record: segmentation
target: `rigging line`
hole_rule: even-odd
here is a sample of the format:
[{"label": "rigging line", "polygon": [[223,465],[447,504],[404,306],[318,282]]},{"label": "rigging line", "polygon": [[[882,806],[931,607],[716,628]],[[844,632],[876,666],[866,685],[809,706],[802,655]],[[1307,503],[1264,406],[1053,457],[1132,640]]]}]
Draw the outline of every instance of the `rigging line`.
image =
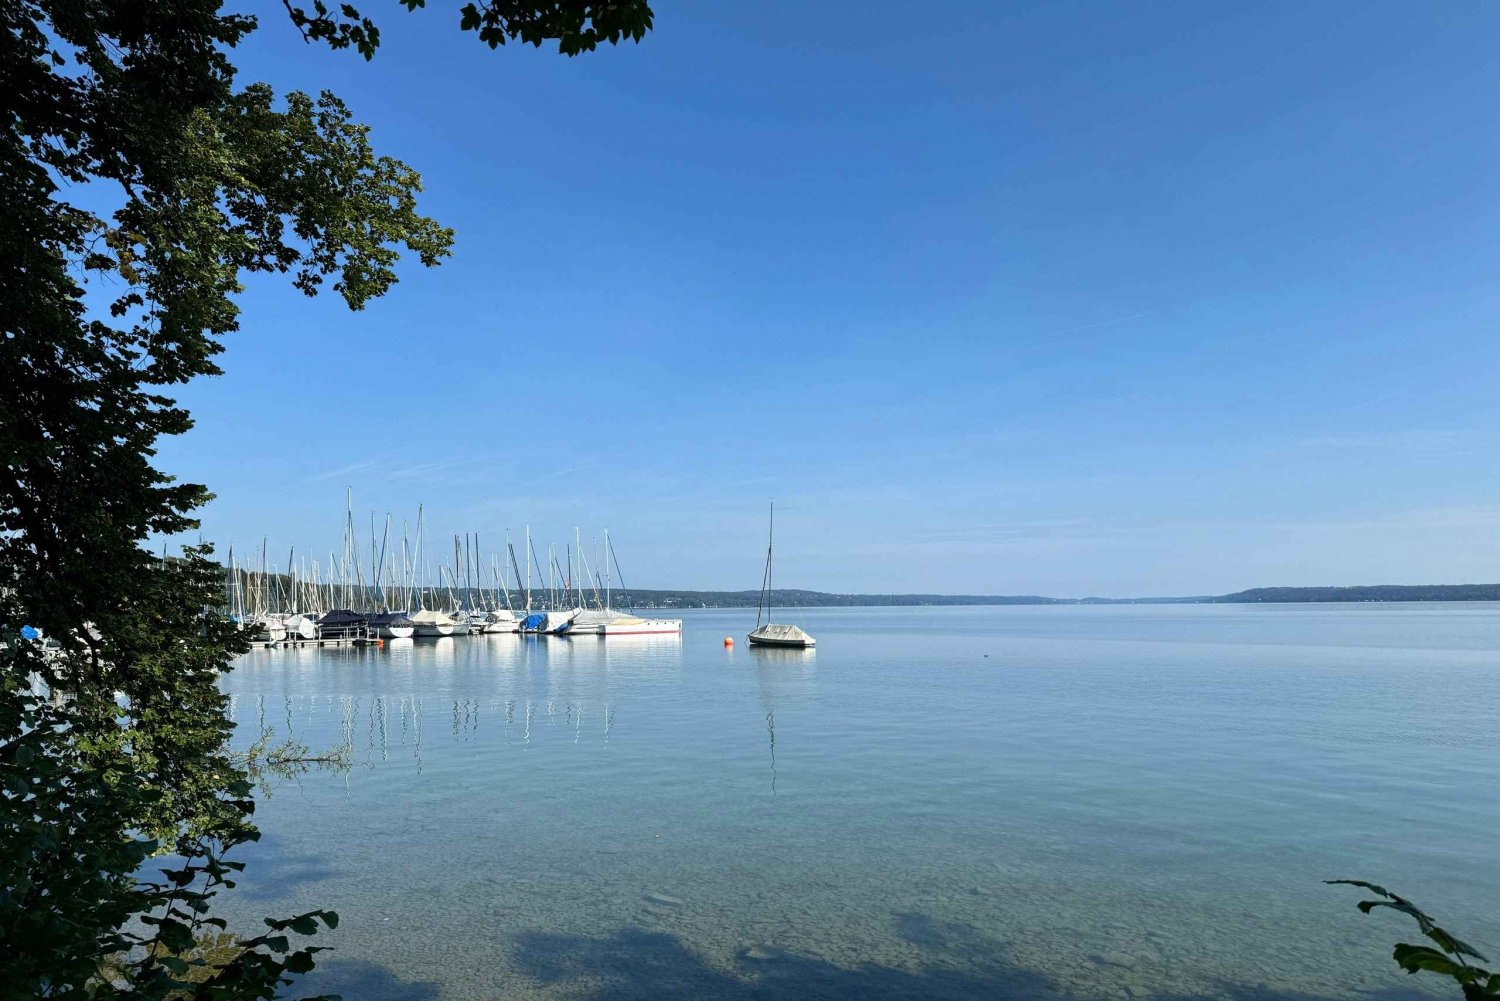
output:
[{"label": "rigging line", "polygon": [[623,579],[623,574],[611,542],[606,535],[606,541],[608,549],[608,557],[612,560],[617,577],[619,581],[620,589],[626,592],[627,598],[630,602],[629,609],[633,613],[635,610],[633,604],[633,597],[630,592]]}]

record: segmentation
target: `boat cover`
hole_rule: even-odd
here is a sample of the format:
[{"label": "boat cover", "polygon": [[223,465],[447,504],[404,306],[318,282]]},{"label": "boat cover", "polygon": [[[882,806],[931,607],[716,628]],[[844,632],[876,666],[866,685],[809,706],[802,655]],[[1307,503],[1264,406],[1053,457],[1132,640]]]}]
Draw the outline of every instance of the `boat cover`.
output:
[{"label": "boat cover", "polygon": [[784,643],[810,643],[814,642],[813,638],[802,629],[794,625],[767,624],[758,628],[748,635],[752,638]]},{"label": "boat cover", "polygon": [[352,610],[346,609],[336,609],[328,612],[318,619],[319,626],[328,627],[348,627],[364,624],[365,616]]},{"label": "boat cover", "polygon": [[547,619],[544,613],[535,613],[528,614],[521,624],[522,631],[535,631],[541,628]]}]

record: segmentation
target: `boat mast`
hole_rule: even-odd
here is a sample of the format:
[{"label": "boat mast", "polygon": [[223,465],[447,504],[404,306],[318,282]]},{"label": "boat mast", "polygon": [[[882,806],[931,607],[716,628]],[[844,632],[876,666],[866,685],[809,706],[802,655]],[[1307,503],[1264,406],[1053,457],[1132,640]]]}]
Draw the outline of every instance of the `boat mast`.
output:
[{"label": "boat mast", "polygon": [[772,581],[772,557],[774,541],[774,498],[770,504],[770,527],[768,535],[768,548],[760,602],[758,606],[757,623],[757,628],[760,628],[763,611],[767,617],[770,609],[769,602],[769,597]]},{"label": "boat mast", "polygon": [[[517,582],[518,590],[521,588],[521,578],[520,571],[513,545],[509,533],[509,529],[507,529],[507,550],[514,575]],[[525,611],[529,614],[530,608],[528,599]],[[507,588],[507,604],[509,608],[509,594]]]}]

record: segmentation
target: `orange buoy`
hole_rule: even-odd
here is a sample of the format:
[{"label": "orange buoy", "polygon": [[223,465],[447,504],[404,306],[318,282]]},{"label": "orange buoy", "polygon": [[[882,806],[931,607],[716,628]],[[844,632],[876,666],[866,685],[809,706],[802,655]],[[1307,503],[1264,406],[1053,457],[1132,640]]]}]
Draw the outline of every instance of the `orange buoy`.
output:
[{"label": "orange buoy", "polygon": [[378,648],[384,648],[384,639],[378,639],[376,644]]},{"label": "orange buoy", "polygon": [[723,643],[724,647],[734,647],[734,641],[732,637],[725,636]]}]

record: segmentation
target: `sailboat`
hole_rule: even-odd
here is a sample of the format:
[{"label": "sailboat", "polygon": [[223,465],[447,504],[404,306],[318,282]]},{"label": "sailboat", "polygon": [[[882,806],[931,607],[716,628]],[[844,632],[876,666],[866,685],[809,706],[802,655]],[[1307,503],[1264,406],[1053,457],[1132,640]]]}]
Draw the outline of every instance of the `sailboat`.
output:
[{"label": "sailboat", "polygon": [[416,623],[403,612],[380,612],[368,615],[367,622],[370,628],[375,631],[380,638],[389,639],[403,639],[410,638],[415,634]]},{"label": "sailboat", "polygon": [[579,583],[576,588],[578,604],[568,629],[569,635],[593,635],[606,636],[661,634],[681,634],[683,621],[674,619],[643,618],[630,611],[620,611],[611,606],[611,566],[618,572],[619,568],[607,528],[604,533],[604,545],[602,553],[604,565],[604,591],[602,599],[596,582],[594,588],[594,608],[583,607],[583,580],[593,579],[593,574],[587,563],[575,528],[575,536],[580,566]]},{"label": "sailboat", "polygon": [[[772,579],[772,557],[774,542],[774,501],[771,505],[769,540],[761,596],[757,612],[757,628],[746,636],[750,644],[773,647],[805,649],[814,647],[816,643],[814,638],[795,625],[770,623],[770,598]],[[762,616],[768,621],[762,625]]]}]

